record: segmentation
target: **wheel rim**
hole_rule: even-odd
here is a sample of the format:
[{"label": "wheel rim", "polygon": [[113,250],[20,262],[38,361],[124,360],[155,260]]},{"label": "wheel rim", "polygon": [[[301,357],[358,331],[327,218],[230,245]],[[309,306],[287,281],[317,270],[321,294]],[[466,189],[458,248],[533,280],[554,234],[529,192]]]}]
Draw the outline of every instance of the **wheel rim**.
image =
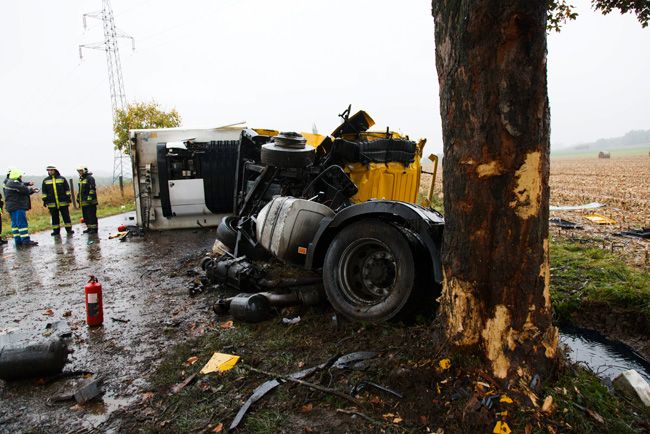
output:
[{"label": "wheel rim", "polygon": [[390,296],[396,284],[398,268],[394,255],[388,246],[379,240],[375,239],[361,239],[353,242],[343,252],[337,268],[337,275],[340,287],[345,298],[352,303],[360,305],[374,305],[381,302]]}]

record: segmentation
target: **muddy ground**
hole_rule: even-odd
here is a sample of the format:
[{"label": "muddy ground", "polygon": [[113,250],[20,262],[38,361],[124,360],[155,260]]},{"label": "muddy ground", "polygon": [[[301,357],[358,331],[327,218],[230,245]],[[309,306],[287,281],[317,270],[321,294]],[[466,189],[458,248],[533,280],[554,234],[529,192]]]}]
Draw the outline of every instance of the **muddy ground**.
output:
[{"label": "muddy ground", "polygon": [[[212,319],[209,309],[200,300],[189,298],[186,284],[189,279],[186,273],[213,243],[214,230],[189,230],[149,234],[144,238],[132,238],[124,242],[107,238],[121,224],[134,224],[127,214],[100,220],[99,235],[89,236],[81,233],[82,227],[75,224],[73,236],[50,237],[49,232],[36,233],[32,238],[40,243],[38,247],[18,250],[11,244],[0,247],[0,333],[16,329],[38,333],[45,331],[46,324],[58,320],[66,320],[74,332],[70,347],[74,350],[64,371],[90,371],[103,376],[105,393],[101,400],[81,406],[73,402],[51,403],[47,399],[60,392],[74,389],[75,384],[87,380],[78,378],[44,384],[40,379],[8,383],[0,382],[0,432],[34,431],[55,432],[97,428],[104,430],[116,427],[110,417],[115,410],[130,405],[136,405],[149,390],[148,375],[166,351],[185,339],[193,336],[199,323]],[[90,329],[85,323],[84,287],[90,274],[97,276],[103,286],[105,322],[102,327]]]},{"label": "muddy ground", "polygon": [[[599,396],[609,396],[604,388],[576,374],[567,366],[532,390],[525,384],[506,385],[494,380],[471,355],[452,353],[435,335],[431,317],[416,319],[413,324],[364,325],[333,320],[333,313],[327,305],[310,308],[288,308],[272,320],[256,324],[233,322],[229,316],[216,317],[210,308],[220,293],[210,290],[192,297],[187,292],[193,268],[212,244],[215,230],[191,230],[149,234],[123,242],[107,239],[119,224],[132,222],[124,215],[101,220],[97,238],[79,234],[54,240],[48,233],[37,234],[38,248],[17,251],[13,246],[4,246],[0,252],[0,332],[16,329],[42,332],[48,322],[65,319],[73,329],[72,350],[66,371],[91,371],[105,378],[103,397],[82,405],[71,402],[56,403],[50,398],[89,379],[83,377],[50,382],[39,379],[0,384],[0,432],[226,432],[241,405],[259,385],[276,374],[284,375],[331,361],[334,356],[357,351],[371,351],[377,354],[364,365],[339,369],[326,367],[305,379],[330,391],[317,391],[303,385],[283,384],[252,406],[237,432],[468,432],[491,432],[499,422],[507,422],[514,432],[643,432],[650,428],[642,418],[623,412],[615,399],[594,400],[584,392],[596,386]],[[102,328],[90,329],[86,326],[83,287],[90,273],[97,276],[104,287],[105,322]],[[222,374],[195,375],[215,351],[242,356],[235,368]],[[333,390],[345,394],[365,379],[402,393],[402,398],[371,387],[359,392],[352,400],[333,394]],[[530,400],[542,401],[551,394],[556,399],[555,412],[543,413]],[[603,423],[580,408],[588,408],[607,419]],[[284,325],[281,319],[302,317],[296,325]],[[571,387],[563,387],[562,377],[570,378]]]}]

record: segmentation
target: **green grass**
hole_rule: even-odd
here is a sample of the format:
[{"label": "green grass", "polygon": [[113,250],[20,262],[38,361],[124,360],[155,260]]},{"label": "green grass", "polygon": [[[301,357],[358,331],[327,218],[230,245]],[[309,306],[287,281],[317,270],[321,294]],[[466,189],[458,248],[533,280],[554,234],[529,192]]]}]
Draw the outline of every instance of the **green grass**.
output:
[{"label": "green grass", "polygon": [[[627,402],[622,399],[613,399],[612,394],[594,374],[580,367],[572,366],[567,366],[561,374],[558,380],[544,391],[543,396],[552,395],[555,406],[555,412],[563,414],[563,421],[571,426],[573,432],[586,433],[592,432],[623,433],[635,433],[648,415],[639,404]],[[602,423],[598,421],[598,415],[605,419]],[[563,432],[569,427],[559,428],[558,432]]]},{"label": "green grass", "polygon": [[551,158],[582,157],[597,158],[599,152],[603,151],[605,152],[609,152],[612,158],[628,156],[645,156],[647,157],[650,150],[650,145],[646,144],[627,147],[615,148],[604,150],[601,148],[594,149],[564,150],[551,151]]},{"label": "green grass", "polygon": [[604,301],[621,308],[633,310],[650,317],[650,269],[635,269],[628,266],[618,257],[600,248],[591,246],[567,242],[554,242],[551,246],[551,270],[552,274],[551,285],[555,310],[561,320],[568,318],[569,314],[579,309],[582,303]]}]

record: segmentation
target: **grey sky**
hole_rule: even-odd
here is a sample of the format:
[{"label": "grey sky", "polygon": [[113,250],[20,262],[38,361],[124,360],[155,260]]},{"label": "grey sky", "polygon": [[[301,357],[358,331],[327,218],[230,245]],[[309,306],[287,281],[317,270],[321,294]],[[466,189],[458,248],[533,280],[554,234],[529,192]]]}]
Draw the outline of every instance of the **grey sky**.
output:
[{"label": "grey sky", "polygon": [[[337,115],[351,102],[353,109],[367,109],[381,129],[385,126],[429,140],[428,152],[442,151],[430,0],[393,1],[349,0],[310,1],[298,0],[184,0],[112,0],[117,26],[137,39],[134,53],[126,40],[120,47],[128,101],[156,100],[165,108],[175,107],[182,115],[184,127],[208,127],[246,120],[251,127],[310,131],[314,122],[321,133],[329,133],[338,123]],[[81,14],[101,9],[101,0],[4,0],[0,7],[0,169],[15,165],[32,174],[44,173],[45,165],[56,164],[69,174],[81,162],[100,172],[110,172],[112,165],[111,109],[104,52],[88,50],[80,62],[77,45],[102,40],[101,22],[91,20],[88,32],[83,31]],[[642,29],[633,16],[614,13],[604,17],[590,11],[587,1],[576,1],[580,18],[549,38],[549,90],[552,114],[552,143],[568,144],[621,135],[631,129],[650,129],[650,30]]]}]

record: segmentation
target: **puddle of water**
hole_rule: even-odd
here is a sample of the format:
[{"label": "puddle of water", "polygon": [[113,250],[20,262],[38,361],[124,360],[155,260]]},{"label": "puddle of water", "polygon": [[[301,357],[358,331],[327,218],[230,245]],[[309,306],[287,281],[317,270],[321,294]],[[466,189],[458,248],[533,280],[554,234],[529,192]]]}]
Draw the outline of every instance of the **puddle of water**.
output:
[{"label": "puddle of water", "polygon": [[618,342],[610,341],[598,333],[588,330],[570,327],[562,327],[561,332],[560,342],[567,345],[571,350],[568,355],[569,359],[574,362],[584,363],[601,378],[610,381],[622,372],[631,369],[636,370],[644,379],[650,383],[650,363],[626,345]]}]

